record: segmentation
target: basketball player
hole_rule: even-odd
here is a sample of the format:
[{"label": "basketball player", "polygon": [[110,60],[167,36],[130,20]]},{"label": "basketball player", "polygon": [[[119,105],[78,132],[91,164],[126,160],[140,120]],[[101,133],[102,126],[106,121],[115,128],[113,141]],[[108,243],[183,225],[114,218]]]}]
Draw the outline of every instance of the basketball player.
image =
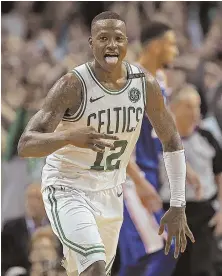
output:
[{"label": "basketball player", "polygon": [[146,111],[164,148],[165,163],[171,187],[171,207],[161,220],[160,235],[166,225],[169,233],[166,248],[168,253],[172,238],[176,237],[176,255],[185,250],[186,244],[186,234],[194,242],[193,236],[187,225],[185,211],[185,176],[186,168],[184,152],[181,141],[172,118],[165,107],[162,95],[158,84],[154,78],[148,74],[144,74],[139,68],[123,61],[127,50],[126,25],[119,15],[111,12],[105,12],[98,15],[93,19],[89,41],[95,59],[77,67],[57,81],[50,91],[42,108],[29,122],[19,142],[18,149],[20,156],[27,157],[35,157],[48,156],[42,175],[42,188],[45,207],[53,229],[64,245],[64,262],[68,275],[95,276],[104,276],[109,274],[115,255],[119,232],[122,222],[123,204],[121,184],[125,181],[127,165],[139,134],[144,111]]},{"label": "basketball player", "polygon": [[[119,245],[121,260],[120,276],[138,275],[151,276],[171,276],[176,263],[173,257],[172,247],[169,255],[165,257],[163,248],[164,242],[162,238],[155,233],[162,216],[164,213],[162,208],[156,211],[153,218],[143,210],[144,208],[132,194],[133,192],[131,180],[127,180],[124,191],[125,196],[124,215],[123,225],[120,232]],[[174,60],[178,53],[175,34],[169,26],[163,23],[157,22],[153,22],[142,31],[141,38],[142,49],[137,63],[146,71],[150,72],[156,76],[164,96],[166,95],[166,82],[163,71],[164,65],[170,64]],[[159,189],[158,182],[158,159],[159,151],[162,151],[161,144],[153,129],[152,125],[145,114],[143,120],[140,135],[136,145],[135,156],[135,164],[132,158],[127,169],[128,174],[135,183],[143,181],[144,178],[157,190]],[[142,214],[139,216],[135,215],[138,213]],[[152,223],[155,219],[156,223]],[[135,237],[132,240],[131,236]]]}]

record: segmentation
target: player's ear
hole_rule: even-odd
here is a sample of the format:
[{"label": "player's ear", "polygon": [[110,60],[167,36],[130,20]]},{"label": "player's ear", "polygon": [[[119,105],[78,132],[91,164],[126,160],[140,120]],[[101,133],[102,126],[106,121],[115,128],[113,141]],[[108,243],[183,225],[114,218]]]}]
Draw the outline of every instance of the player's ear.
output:
[{"label": "player's ear", "polygon": [[92,48],[93,44],[92,37],[90,36],[88,40],[90,48]]}]

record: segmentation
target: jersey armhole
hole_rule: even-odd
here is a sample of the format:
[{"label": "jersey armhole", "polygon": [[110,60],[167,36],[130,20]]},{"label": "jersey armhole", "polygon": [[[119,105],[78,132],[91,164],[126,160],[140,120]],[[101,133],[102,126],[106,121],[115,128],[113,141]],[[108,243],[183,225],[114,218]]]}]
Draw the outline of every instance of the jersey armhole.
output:
[{"label": "jersey armhole", "polygon": [[[146,106],[146,81],[145,76],[141,78],[142,84],[143,99],[144,105],[144,109]],[[145,72],[138,66],[134,64],[134,66],[138,69],[139,73],[141,73],[145,74]]]},{"label": "jersey armhole", "polygon": [[80,106],[77,111],[73,114],[64,115],[62,120],[65,121],[69,121],[74,122],[80,120],[80,119],[83,115],[85,111],[87,100],[87,90],[85,82],[83,78],[79,72],[77,70],[73,69],[71,72],[76,75],[76,76],[79,80],[80,81],[82,86],[81,97],[81,102]]}]

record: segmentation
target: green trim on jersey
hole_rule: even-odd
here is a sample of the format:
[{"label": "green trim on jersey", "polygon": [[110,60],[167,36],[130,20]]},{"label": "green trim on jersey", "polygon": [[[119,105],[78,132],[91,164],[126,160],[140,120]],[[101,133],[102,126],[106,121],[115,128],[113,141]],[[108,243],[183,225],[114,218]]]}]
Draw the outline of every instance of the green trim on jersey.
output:
[{"label": "green trim on jersey", "polygon": [[97,245],[86,248],[75,243],[71,241],[66,237],[62,228],[57,209],[57,201],[55,197],[55,193],[56,191],[54,187],[50,187],[49,185],[49,190],[48,199],[51,205],[51,211],[54,224],[60,239],[62,243],[72,250],[84,256],[87,256],[96,253],[105,253],[105,249],[103,245]]},{"label": "green trim on jersey", "polygon": [[[92,78],[101,89],[105,92],[111,95],[116,95],[120,94],[126,90],[128,88],[132,81],[132,79],[128,79],[124,87],[120,90],[112,90],[108,89],[101,84],[96,77],[90,67],[88,61],[85,65],[89,72],[91,77],[92,77]],[[124,61],[123,63],[125,64],[128,74],[131,74],[132,72],[132,70],[130,64],[128,62]]]},{"label": "green trim on jersey", "polygon": [[114,256],[106,267],[105,270],[107,276],[108,276],[111,271],[112,266],[115,259],[115,254]]},{"label": "green trim on jersey", "polygon": [[64,115],[62,120],[66,121],[70,121],[72,122],[77,121],[82,117],[84,113],[86,108],[87,98],[87,88],[84,80],[80,73],[77,70],[73,69],[72,72],[77,76],[81,83],[83,88],[82,94],[83,98],[82,102],[79,109],[75,114],[68,116],[66,116]]},{"label": "green trim on jersey", "polygon": [[[144,107],[146,107],[146,81],[145,77],[142,77],[142,85],[143,97]],[[140,73],[144,73],[141,68],[140,69],[137,65],[133,65],[139,70]]]}]

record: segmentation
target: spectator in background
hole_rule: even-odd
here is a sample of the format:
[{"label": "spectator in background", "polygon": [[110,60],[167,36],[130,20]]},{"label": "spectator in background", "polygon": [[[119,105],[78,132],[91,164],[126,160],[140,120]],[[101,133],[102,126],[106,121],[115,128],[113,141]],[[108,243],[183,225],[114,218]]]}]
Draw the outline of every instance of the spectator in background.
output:
[{"label": "spectator in background", "polygon": [[[190,185],[188,179],[186,187],[186,201],[187,199],[186,211],[188,222],[194,234],[195,240],[194,244],[189,243],[183,256],[181,255],[177,264],[173,276],[214,276],[213,258],[212,251],[214,244],[214,239],[213,234],[218,236],[222,235],[222,213],[221,209],[222,203],[222,151],[216,140],[210,132],[197,127],[200,119],[200,98],[193,86],[186,86],[176,94],[172,98],[170,106],[175,118],[176,123],[179,133],[183,139],[183,142],[186,154],[186,159],[198,175],[202,188],[202,198],[197,199],[194,188]],[[163,164],[160,168],[162,186],[160,190],[160,195],[165,203],[165,210],[169,205],[170,196],[168,192],[168,182]],[[216,198],[218,200],[220,207],[216,212],[214,206]]]},{"label": "spectator in background", "polygon": [[41,187],[40,184],[32,184],[27,187],[26,193],[26,198],[25,202],[26,212],[25,216],[21,217],[11,220],[7,221],[4,226],[1,234],[2,244],[2,271],[3,275],[8,269],[12,267],[19,266],[24,268],[28,270],[30,265],[28,260],[29,244],[31,235],[40,227],[44,225],[48,224],[42,199],[41,190],[40,192]]},{"label": "spectator in background", "polygon": [[6,29],[11,35],[25,38],[26,32],[28,27],[26,23],[27,17],[31,10],[33,3],[32,1],[20,1],[18,2],[14,2],[13,8],[11,12],[8,14],[2,16],[2,27]]},{"label": "spectator in background", "polygon": [[188,76],[188,81],[192,83],[197,87],[199,95],[200,95],[201,99],[201,115],[205,118],[212,109],[212,103],[214,99],[217,88],[219,84],[222,80],[222,72],[221,68],[214,63],[207,61],[201,60],[198,64],[198,66],[193,68],[189,73]]},{"label": "spectator in background", "polygon": [[210,60],[215,59],[216,56],[217,58],[217,55],[222,53],[222,16],[221,18],[222,10],[222,4],[220,0],[218,3],[217,1],[218,7],[215,7],[215,14],[216,15],[212,16],[211,15],[212,23],[209,27],[208,34],[207,32],[206,37],[201,46],[199,53],[200,57],[206,60],[206,59]]},{"label": "spectator in background", "polygon": [[47,276],[59,276],[66,275],[65,270],[61,266],[61,257],[58,252],[60,247],[57,237],[54,234],[50,226],[40,228],[32,235],[31,242],[29,258],[30,264],[31,262],[30,276],[38,276],[42,275]]}]

